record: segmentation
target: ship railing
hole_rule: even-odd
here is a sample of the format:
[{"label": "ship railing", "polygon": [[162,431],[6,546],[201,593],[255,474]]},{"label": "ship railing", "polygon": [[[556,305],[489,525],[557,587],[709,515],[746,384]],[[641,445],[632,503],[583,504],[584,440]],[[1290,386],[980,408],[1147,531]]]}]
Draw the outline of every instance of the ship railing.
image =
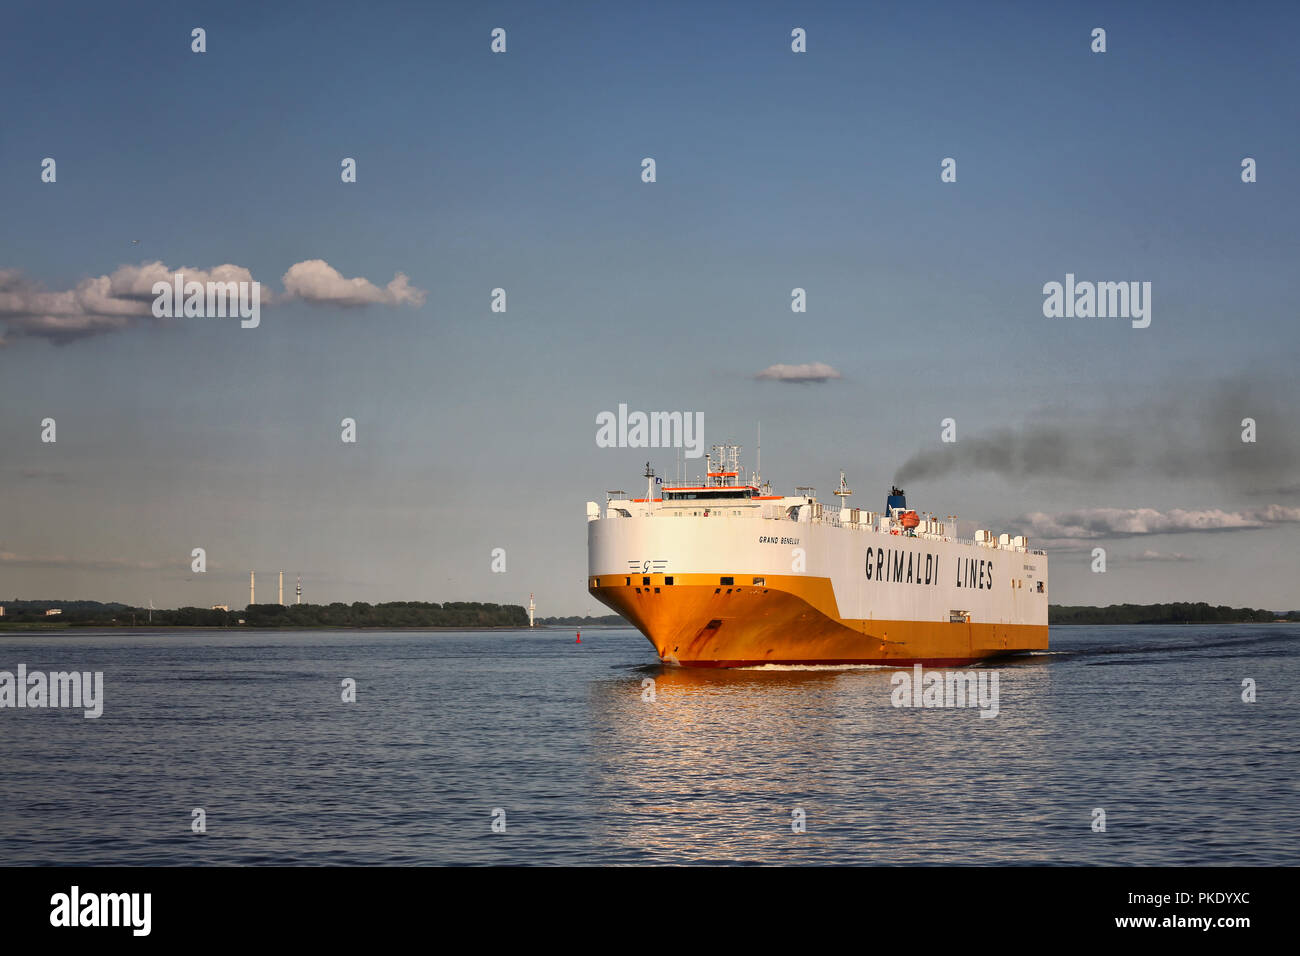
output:
[{"label": "ship railing", "polygon": [[[979,546],[992,550],[1046,556],[1047,552],[1043,550],[1011,545],[1004,547],[996,542],[978,542],[973,538],[960,538],[952,535],[921,532],[912,537],[921,540],[928,540]],[[812,523],[827,524],[832,526],[880,534],[891,535],[891,529],[883,528],[877,523],[856,523],[840,521],[840,510],[824,507],[821,516],[812,519]],[[788,515],[786,506],[769,506],[762,507],[758,516],[763,519],[799,523],[797,519],[792,518]]]},{"label": "ship railing", "polygon": [[[837,527],[866,527],[862,525],[853,525],[841,522],[838,509],[824,507],[820,515],[809,519],[811,523],[820,524],[825,524]],[[792,523],[802,523],[796,518],[789,517],[788,508],[798,506],[764,506],[759,515],[762,519],[788,521]]]}]

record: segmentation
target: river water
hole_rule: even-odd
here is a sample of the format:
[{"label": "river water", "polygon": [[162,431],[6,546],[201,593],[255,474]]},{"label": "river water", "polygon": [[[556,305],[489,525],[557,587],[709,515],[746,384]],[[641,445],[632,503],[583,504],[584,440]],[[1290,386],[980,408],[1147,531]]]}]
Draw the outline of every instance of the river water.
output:
[{"label": "river water", "polygon": [[[1053,627],[1050,651],[998,666],[998,714],[984,719],[977,708],[894,707],[894,669],[865,668],[705,671],[663,668],[646,640],[630,629],[552,630],[485,632],[6,633],[0,636],[0,671],[103,671],[103,715],[93,720],[74,709],[0,709],[0,858],[6,864],[591,864],[603,863],[1070,864],[1300,864],[1300,746],[1297,737],[1300,626]],[[356,681],[356,702],[344,702],[343,680]],[[1256,682],[1256,702],[1242,701],[1245,679]],[[207,832],[192,832],[200,808]]]}]

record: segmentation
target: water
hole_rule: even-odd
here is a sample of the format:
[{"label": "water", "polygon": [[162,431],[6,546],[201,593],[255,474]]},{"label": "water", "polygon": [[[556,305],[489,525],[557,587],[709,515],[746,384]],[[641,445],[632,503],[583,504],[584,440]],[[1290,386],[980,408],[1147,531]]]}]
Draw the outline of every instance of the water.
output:
[{"label": "water", "polygon": [[[890,705],[892,669],[693,671],[661,668],[644,638],[630,629],[587,630],[577,646],[571,632],[265,632],[128,635],[87,632],[0,635],[0,669],[104,671],[104,714],[93,721],[67,710],[0,710],[0,860],[7,864],[347,864],[840,863],[867,864],[1300,864],[1300,757],[1295,736],[1300,626],[1055,627],[1050,652],[999,668],[1000,714],[983,720],[976,709],[898,709]],[[1258,702],[1242,703],[1241,681],[1250,676],[1258,683]],[[206,810],[207,834],[191,833],[191,810]],[[343,678],[357,680],[357,703],[341,702]],[[1105,810],[1107,832],[1092,832],[1093,809]],[[807,833],[791,833],[794,809],[806,814]],[[506,832],[490,832],[495,808],[505,810]],[[641,699],[646,677],[655,679],[655,702]]]}]

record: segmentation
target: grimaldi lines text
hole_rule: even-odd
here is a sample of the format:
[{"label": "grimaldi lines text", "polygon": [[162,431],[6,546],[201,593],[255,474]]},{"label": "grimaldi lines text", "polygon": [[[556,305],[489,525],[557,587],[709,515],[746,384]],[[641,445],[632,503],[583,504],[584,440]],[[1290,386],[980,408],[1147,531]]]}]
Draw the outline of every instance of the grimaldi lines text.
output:
[{"label": "grimaldi lines text", "polygon": [[881,512],[847,506],[850,492],[841,473],[837,506],[821,502],[811,488],[779,496],[755,473],[747,482],[739,469],[739,446],[713,446],[706,475],[694,482],[663,482],[647,465],[645,498],[610,491],[604,506],[588,501],[589,593],[637,625],[665,662],[696,667],[730,667],[769,664],[920,664],[943,666],[1048,647],[1048,558],[1021,537],[976,530],[973,540],[956,537],[956,516],[939,517],[909,509],[902,489],[892,489]]}]

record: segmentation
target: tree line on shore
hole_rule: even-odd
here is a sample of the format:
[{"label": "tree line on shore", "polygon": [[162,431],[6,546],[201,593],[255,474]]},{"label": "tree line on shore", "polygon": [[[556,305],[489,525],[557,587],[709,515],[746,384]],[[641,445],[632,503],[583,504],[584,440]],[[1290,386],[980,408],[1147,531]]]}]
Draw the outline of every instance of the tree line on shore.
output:
[{"label": "tree line on shore", "polygon": [[1204,602],[1193,603],[1179,602],[1175,603],[1145,605],[1125,604],[1102,607],[1078,606],[1049,606],[1049,625],[1088,624],[1173,624],[1271,622],[1279,620],[1300,621],[1300,611],[1276,612],[1262,609],[1236,608],[1225,606],[1212,606]]},{"label": "tree line on shore", "polygon": [[[114,627],[144,626],[292,628],[348,627],[527,627],[527,611],[521,606],[474,602],[450,602],[440,603],[405,601],[370,604],[365,602],[291,605],[259,604],[236,610],[190,607],[151,610],[123,604],[88,601],[13,601],[0,601],[4,611],[0,625],[13,626],[44,625]],[[1102,607],[1050,605],[1049,625],[1090,624],[1124,624],[1128,625],[1271,622],[1281,620],[1300,623],[1300,611],[1282,612],[1199,603],[1181,602],[1145,605],[1125,604]],[[537,618],[539,626],[631,625],[620,615],[564,616]],[[46,609],[61,609],[57,616],[46,616]]]},{"label": "tree line on shore", "polygon": [[[364,602],[320,604],[259,604],[236,610],[190,607],[151,610],[122,604],[81,601],[4,601],[5,613],[0,622],[12,624],[58,624],[72,626],[120,627],[125,626],[250,627],[318,628],[325,627],[527,627],[527,613],[522,606],[474,602],[449,602],[441,603],[403,601],[374,604]],[[61,613],[51,618],[44,613],[48,608],[59,608]]]},{"label": "tree line on shore", "polygon": [[536,619],[537,626],[545,626],[580,627],[595,626],[630,626],[630,622],[620,615],[613,614],[598,616],[566,616],[540,617]]}]

